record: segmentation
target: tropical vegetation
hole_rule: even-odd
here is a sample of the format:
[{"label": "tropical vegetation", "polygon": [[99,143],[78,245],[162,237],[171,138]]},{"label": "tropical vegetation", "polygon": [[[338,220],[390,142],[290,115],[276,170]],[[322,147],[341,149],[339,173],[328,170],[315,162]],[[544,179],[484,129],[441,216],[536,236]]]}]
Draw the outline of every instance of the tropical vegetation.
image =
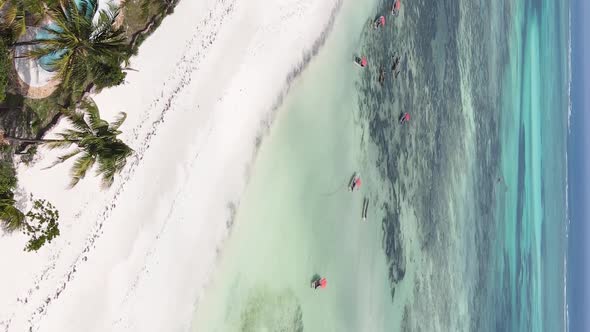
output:
[{"label": "tropical vegetation", "polygon": [[[59,235],[57,210],[47,201],[30,199],[34,206],[31,211],[24,213],[16,207],[14,192],[17,182],[13,159],[15,154],[19,154],[21,161],[30,161],[39,144],[52,149],[68,149],[52,166],[73,159],[70,186],[74,186],[90,172],[94,170],[101,179],[103,188],[112,185],[116,175],[120,173],[133,151],[119,137],[119,128],[125,119],[125,114],[121,114],[111,123],[102,120],[97,107],[88,96],[89,92],[120,84],[125,80],[129,57],[134,54],[147,35],[156,29],[165,16],[171,13],[178,0],[126,0],[121,2],[126,14],[124,18],[120,17],[119,8],[113,7],[98,11],[98,0],[0,0],[0,134],[0,140],[10,144],[0,144],[0,226],[7,231],[19,230],[31,237],[24,250],[35,251]],[[15,48],[28,44],[30,52],[19,55],[36,59],[52,59],[48,65],[60,81],[60,85],[52,95],[43,99],[30,99],[13,78],[13,59]],[[62,117],[67,117],[72,127],[58,134],[56,139],[43,139],[44,135]],[[35,27],[39,33],[33,38],[27,38],[30,27]]]},{"label": "tropical vegetation", "polygon": [[50,7],[54,7],[59,4],[59,0],[46,0],[42,1],[36,0],[0,0],[0,8],[3,12],[2,18],[0,21],[1,28],[6,31],[7,29],[16,39],[25,33],[27,24],[26,25],[27,19],[32,24],[37,24],[44,18],[46,8]]},{"label": "tropical vegetation", "polygon": [[11,63],[10,62],[9,51],[3,38],[0,38],[0,102],[4,101],[6,97],[6,89],[8,84],[8,80]]},{"label": "tropical vegetation", "polygon": [[[77,4],[75,0],[66,0],[59,5],[48,8],[47,13],[52,23],[41,28],[46,33],[44,37],[15,43],[14,46],[29,45],[36,45],[25,56],[35,58],[49,57],[51,60],[48,65],[51,71],[56,72],[57,77],[61,82],[62,87],[65,91],[81,93],[90,82],[97,80],[103,82],[103,86],[115,85],[120,83],[124,74],[121,69],[121,63],[128,60],[129,48],[126,43],[125,30],[115,24],[120,13],[117,7],[111,6],[107,9],[98,11],[98,5],[97,0],[85,0]],[[120,75],[114,80],[104,82],[105,79],[112,76],[113,71]],[[94,19],[98,12],[98,19]]]},{"label": "tropical vegetation", "polygon": [[0,163],[0,217],[1,225],[4,231],[11,232],[20,230],[29,237],[28,243],[25,247],[25,251],[36,251],[42,247],[45,243],[49,243],[54,238],[59,235],[58,221],[59,217],[59,213],[51,203],[41,199],[33,200],[32,196],[33,205],[31,210],[25,214],[15,206],[14,193],[17,184],[17,180],[15,174],[15,170],[12,164],[2,160]]},{"label": "tropical vegetation", "polygon": [[38,251],[45,243],[49,243],[60,234],[58,221],[59,219],[59,213],[53,205],[47,201],[42,199],[33,200],[33,207],[26,215],[27,219],[24,223],[23,232],[29,236],[29,241],[25,247],[25,251]]},{"label": "tropical vegetation", "polygon": [[15,207],[14,190],[16,189],[17,181],[14,168],[11,163],[4,161],[0,161],[0,218],[3,222],[2,226],[7,231],[13,231],[21,228],[25,216],[19,209]]},{"label": "tropical vegetation", "polygon": [[20,143],[40,143],[51,149],[66,149],[74,146],[74,148],[58,158],[52,166],[66,161],[73,157],[77,157],[70,171],[71,178],[70,187],[74,187],[96,164],[96,172],[101,178],[103,188],[110,187],[114,180],[115,175],[121,172],[126,164],[127,158],[132,154],[133,150],[117,137],[122,133],[119,129],[127,117],[122,111],[115,120],[110,123],[100,118],[99,109],[91,99],[85,99],[75,111],[63,111],[73,128],[57,134],[58,139],[30,139],[13,137],[5,135],[4,140]]}]

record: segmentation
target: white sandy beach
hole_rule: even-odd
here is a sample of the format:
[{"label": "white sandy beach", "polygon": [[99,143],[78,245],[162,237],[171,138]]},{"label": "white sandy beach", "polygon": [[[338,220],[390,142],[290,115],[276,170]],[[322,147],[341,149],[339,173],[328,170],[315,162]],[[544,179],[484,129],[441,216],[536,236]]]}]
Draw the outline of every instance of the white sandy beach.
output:
[{"label": "white sandy beach", "polygon": [[24,252],[25,238],[20,233],[0,236],[0,262],[5,272],[0,275],[0,331],[186,331],[199,302],[199,297],[207,284],[247,180],[249,166],[254,161],[257,138],[264,134],[271,122],[273,111],[288,87],[288,80],[310,57],[329,25],[329,18],[339,9],[340,1],[289,0],[277,2],[258,0],[247,1],[181,0],[175,11],[143,45],[130,65],[139,72],[129,72],[125,84],[95,96],[103,118],[110,120],[121,110],[129,116],[123,127],[123,139],[137,152],[110,190],[100,191],[97,179],[89,177],[73,189],[67,191],[69,163],[45,170],[59,152],[43,151],[33,167],[19,166],[19,179],[23,197],[29,194],[51,201],[59,209],[61,236],[35,254]]}]

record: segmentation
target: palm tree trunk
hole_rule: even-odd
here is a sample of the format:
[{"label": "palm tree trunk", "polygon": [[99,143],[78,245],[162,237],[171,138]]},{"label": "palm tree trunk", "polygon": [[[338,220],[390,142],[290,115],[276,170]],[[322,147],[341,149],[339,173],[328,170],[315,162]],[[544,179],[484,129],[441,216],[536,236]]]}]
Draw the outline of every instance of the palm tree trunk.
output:
[{"label": "palm tree trunk", "polygon": [[60,142],[64,142],[68,140],[50,139],[35,139],[19,138],[7,136],[2,137],[6,140],[15,142],[20,143],[47,143]]},{"label": "palm tree trunk", "polygon": [[33,40],[29,41],[25,41],[12,43],[14,47],[23,46],[27,46],[36,45],[42,42],[41,40]]}]

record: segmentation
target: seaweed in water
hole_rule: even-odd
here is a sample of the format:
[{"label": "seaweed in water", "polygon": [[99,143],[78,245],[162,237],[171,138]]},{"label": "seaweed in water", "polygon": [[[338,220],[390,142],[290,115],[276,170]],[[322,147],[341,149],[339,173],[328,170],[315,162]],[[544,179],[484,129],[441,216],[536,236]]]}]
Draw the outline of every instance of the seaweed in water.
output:
[{"label": "seaweed in water", "polygon": [[394,297],[395,291],[395,285],[399,283],[404,278],[406,269],[406,261],[404,253],[403,246],[401,239],[401,233],[399,221],[399,214],[396,209],[392,209],[386,204],[384,204],[385,216],[383,220],[382,225],[384,231],[383,236],[383,245],[388,261],[389,278],[391,283],[391,296]]},{"label": "seaweed in water", "polygon": [[243,309],[240,316],[240,331],[245,332],[271,331],[292,332],[303,332],[303,316],[301,306],[298,299],[292,291],[288,290],[272,291],[264,286],[260,286],[252,289]]}]

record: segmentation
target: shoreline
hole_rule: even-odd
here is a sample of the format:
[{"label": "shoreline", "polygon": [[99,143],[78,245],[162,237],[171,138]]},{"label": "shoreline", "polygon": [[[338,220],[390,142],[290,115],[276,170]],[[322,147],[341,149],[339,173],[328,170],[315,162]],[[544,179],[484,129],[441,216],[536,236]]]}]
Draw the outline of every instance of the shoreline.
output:
[{"label": "shoreline", "polygon": [[[19,179],[24,191],[49,200],[60,210],[62,235],[34,257],[23,252],[21,235],[5,236],[0,246],[7,255],[2,262],[16,270],[4,280],[0,326],[8,331],[25,330],[28,326],[34,330],[88,330],[89,325],[98,330],[118,330],[126,327],[141,330],[161,330],[188,324],[198,297],[206,283],[220,251],[220,245],[228,232],[229,221],[245,186],[248,167],[255,155],[257,144],[270,125],[289,83],[313,57],[322,44],[317,42],[317,31],[325,31],[325,16],[338,8],[340,1],[317,5],[310,1],[294,1],[286,5],[268,5],[261,1],[244,5],[227,1],[220,3],[209,1],[205,4],[180,2],[175,11],[142,45],[131,64],[141,72],[129,72],[127,85],[103,91],[95,98],[105,120],[122,110],[130,115],[123,128],[123,137],[137,152],[112,189],[97,194],[96,179],[87,179],[76,188],[66,192],[68,164],[42,172],[41,168],[52,161],[57,153],[44,150],[39,162],[30,168],[19,165]],[[188,16],[195,25],[192,30],[187,29],[183,16]],[[279,56],[287,47],[301,51]],[[177,304],[175,308],[165,305],[172,300]],[[161,56],[163,47],[168,50],[165,59]],[[278,80],[287,82],[287,86],[274,84]],[[311,53],[303,52],[311,47]]]}]

